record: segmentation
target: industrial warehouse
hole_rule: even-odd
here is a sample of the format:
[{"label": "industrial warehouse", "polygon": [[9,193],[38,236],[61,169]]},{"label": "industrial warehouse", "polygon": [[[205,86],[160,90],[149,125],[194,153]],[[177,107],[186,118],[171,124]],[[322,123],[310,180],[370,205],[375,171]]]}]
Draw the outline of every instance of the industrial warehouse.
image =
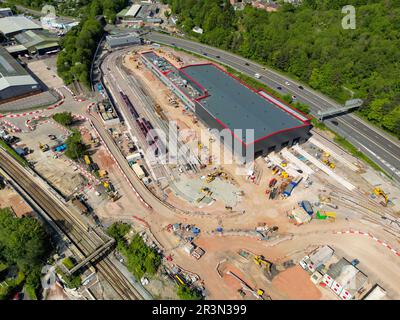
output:
[{"label": "industrial warehouse", "polygon": [[41,92],[41,88],[38,82],[15,60],[7,51],[4,47],[0,46],[0,103],[4,103],[10,101],[23,97],[35,94]]},{"label": "industrial warehouse", "polygon": [[[234,139],[238,142],[229,145],[237,157],[253,156],[258,157],[307,140],[311,126],[310,119],[285,104],[276,98],[262,91],[259,92],[244,84],[239,80],[219,67],[211,63],[191,65],[178,69],[165,59],[151,51],[142,53],[142,62],[181,99],[188,109],[195,113],[198,118],[209,128],[221,130],[228,129]],[[224,144],[228,145],[225,137]]]}]

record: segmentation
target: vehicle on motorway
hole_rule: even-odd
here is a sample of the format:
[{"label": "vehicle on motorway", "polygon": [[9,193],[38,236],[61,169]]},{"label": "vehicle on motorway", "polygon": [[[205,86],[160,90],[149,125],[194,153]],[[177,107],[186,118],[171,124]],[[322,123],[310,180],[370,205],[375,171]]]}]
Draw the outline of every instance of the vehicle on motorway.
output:
[{"label": "vehicle on motorway", "polygon": [[334,120],[331,120],[331,123],[336,126],[338,126],[339,125],[338,121]]},{"label": "vehicle on motorway", "polygon": [[255,76],[255,78],[260,79],[261,77],[261,75],[257,73],[253,76]]},{"label": "vehicle on motorway", "polygon": [[297,87],[302,90],[304,89],[304,87],[300,85],[300,86]]},{"label": "vehicle on motorway", "polygon": [[176,46],[176,44],[175,43],[171,43],[172,46]]},{"label": "vehicle on motorway", "polygon": [[207,56],[209,55],[205,52],[203,52],[203,55]]},{"label": "vehicle on motorway", "polygon": [[280,86],[277,87],[278,90],[282,90],[282,87]]},{"label": "vehicle on motorway", "polygon": [[297,100],[297,97],[294,95],[292,95],[292,100]]},{"label": "vehicle on motorway", "polygon": [[216,58],[220,59],[221,58],[218,54],[216,57]]},{"label": "vehicle on motorway", "polygon": [[287,81],[285,81],[285,84],[288,86],[290,86],[290,83]]},{"label": "vehicle on motorway", "polygon": [[245,65],[248,66],[249,66],[249,63],[246,62]]}]

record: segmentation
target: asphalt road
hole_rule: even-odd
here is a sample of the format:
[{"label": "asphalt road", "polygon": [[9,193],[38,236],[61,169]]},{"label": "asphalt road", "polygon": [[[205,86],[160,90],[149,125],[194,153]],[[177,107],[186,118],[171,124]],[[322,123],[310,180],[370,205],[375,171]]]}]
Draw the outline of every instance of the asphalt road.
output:
[{"label": "asphalt road", "polygon": [[[199,43],[154,32],[151,32],[144,36],[147,39],[157,43],[175,46],[182,49],[203,55],[207,58],[220,62],[233,68],[247,75],[252,76],[258,72],[262,77],[259,81],[278,91],[277,86],[283,88],[279,91],[284,94],[288,93],[296,96],[299,101],[309,105],[313,115],[317,115],[318,110],[322,110],[341,107],[338,103],[309,88],[278,73],[237,55]],[[326,125],[348,140],[380,166],[394,179],[400,182],[400,144],[396,139],[360,119],[357,116],[350,114],[334,117],[338,124],[337,126],[330,121],[325,121]],[[298,87],[302,85],[304,89]]]}]

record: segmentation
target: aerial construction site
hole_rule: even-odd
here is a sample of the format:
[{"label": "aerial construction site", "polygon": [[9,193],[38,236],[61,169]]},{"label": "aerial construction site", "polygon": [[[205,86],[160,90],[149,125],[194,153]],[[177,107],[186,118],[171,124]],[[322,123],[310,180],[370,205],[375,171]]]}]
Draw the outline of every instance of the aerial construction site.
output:
[{"label": "aerial construction site", "polygon": [[[204,299],[259,300],[301,299],[326,300],[400,299],[400,248],[399,237],[400,187],[391,178],[347,152],[335,142],[333,132],[313,127],[310,117],[270,92],[247,84],[239,73],[216,61],[167,46],[145,43],[113,50],[101,45],[98,55],[100,79],[91,95],[61,85],[56,87],[60,104],[34,112],[7,111],[0,120],[0,136],[24,162],[14,164],[6,149],[0,149],[0,208],[11,207],[17,216],[47,214],[64,236],[55,260],[66,275],[80,272],[81,282],[77,291],[66,288],[65,276],[57,289],[49,287],[47,296],[63,299],[177,299],[177,288],[185,287]],[[125,243],[135,244],[138,237],[161,261],[154,272],[136,275],[128,250],[113,249],[118,239],[108,230],[117,224],[129,225],[130,231],[124,234]],[[67,156],[71,137],[78,132],[86,149],[83,157]],[[72,124],[67,126],[60,124],[55,114],[71,112]],[[37,66],[38,77],[46,81],[50,67]],[[65,256],[75,262],[66,271]],[[65,220],[73,227],[65,229],[59,220]]]}]

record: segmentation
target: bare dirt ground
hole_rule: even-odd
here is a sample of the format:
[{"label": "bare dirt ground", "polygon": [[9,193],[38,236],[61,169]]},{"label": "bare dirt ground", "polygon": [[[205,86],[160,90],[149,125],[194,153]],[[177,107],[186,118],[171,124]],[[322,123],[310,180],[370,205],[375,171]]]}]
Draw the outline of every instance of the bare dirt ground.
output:
[{"label": "bare dirt ground", "polygon": [[47,296],[46,300],[70,300],[61,287],[57,284],[56,283],[53,287],[48,290]]},{"label": "bare dirt ground", "polygon": [[0,208],[11,208],[18,218],[19,217],[29,215],[32,213],[32,209],[30,207],[17,192],[10,188],[6,188],[2,190],[0,190]]},{"label": "bare dirt ground", "polygon": [[318,300],[322,297],[320,290],[311,282],[309,274],[299,266],[295,266],[284,271],[278,274],[272,281],[273,286],[278,290],[281,294],[286,296],[286,299],[293,300],[291,299],[299,300],[297,299],[306,300]]}]

